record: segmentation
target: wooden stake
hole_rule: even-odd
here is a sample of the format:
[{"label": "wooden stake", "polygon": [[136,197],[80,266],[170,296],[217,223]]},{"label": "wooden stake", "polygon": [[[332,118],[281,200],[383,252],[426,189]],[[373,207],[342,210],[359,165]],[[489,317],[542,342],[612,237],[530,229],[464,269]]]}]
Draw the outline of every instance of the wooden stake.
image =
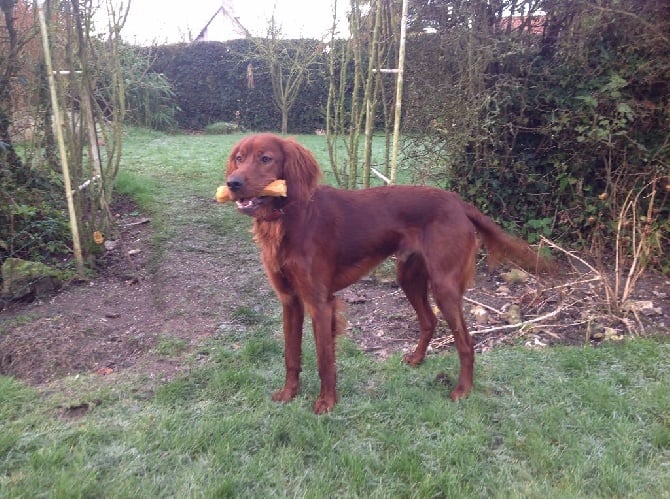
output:
[{"label": "wooden stake", "polygon": [[391,184],[395,184],[397,168],[397,160],[399,144],[401,113],[403,86],[403,80],[405,57],[406,28],[408,15],[408,0],[403,0],[402,7],[399,55],[397,72],[396,93],[395,105],[394,128],[392,147],[391,165],[390,178]]},{"label": "wooden stake", "polygon": [[80,241],[78,221],[74,204],[70,176],[69,167],[63,134],[61,118],[50,52],[47,27],[44,12],[44,2],[41,0],[38,3],[38,15],[43,45],[46,68],[54,117],[55,129],[61,162],[71,229],[73,243],[73,247],[77,270],[79,277],[85,278],[85,270]]}]

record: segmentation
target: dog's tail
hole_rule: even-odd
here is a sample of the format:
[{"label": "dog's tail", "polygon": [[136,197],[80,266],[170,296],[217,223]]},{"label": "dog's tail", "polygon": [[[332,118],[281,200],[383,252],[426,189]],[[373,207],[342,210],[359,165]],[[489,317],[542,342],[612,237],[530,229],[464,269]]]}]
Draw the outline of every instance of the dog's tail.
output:
[{"label": "dog's tail", "polygon": [[464,209],[467,216],[475,226],[480,235],[487,250],[489,265],[494,267],[505,261],[510,261],[531,272],[538,273],[551,273],[554,269],[554,263],[552,259],[541,254],[535,250],[524,240],[514,237],[507,233],[493,221],[482,213],[474,206],[464,201]]}]

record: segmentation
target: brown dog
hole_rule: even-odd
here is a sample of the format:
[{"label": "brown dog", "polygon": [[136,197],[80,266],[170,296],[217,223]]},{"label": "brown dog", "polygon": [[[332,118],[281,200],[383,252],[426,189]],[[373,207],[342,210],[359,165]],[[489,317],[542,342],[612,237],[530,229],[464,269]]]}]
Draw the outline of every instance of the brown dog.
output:
[{"label": "brown dog", "polygon": [[[254,219],[253,230],[268,277],[282,304],[286,376],[284,386],[271,397],[277,401],[289,401],[298,393],[301,367],[302,330],[305,311],[312,318],[321,389],[313,411],[318,414],[330,411],[336,402],[335,336],[341,332],[340,305],[334,293],[354,283],[390,255],[397,256],[397,280],[417,314],[420,327],[419,341],[414,351],[403,358],[406,363],[416,365],[423,361],[437,322],[428,300],[429,289],[453,334],[460,359],[460,380],[450,396],[454,400],[466,396],[472,388],[474,355],[473,343],[462,314],[462,296],[473,275],[479,235],[487,248],[491,263],[509,259],[530,270],[547,270],[551,262],[540,257],[526,242],[508,235],[495,223],[454,193],[435,188],[415,186],[392,186],[350,191],[319,185],[321,171],[312,154],[295,141],[270,134],[259,134],[242,139],[232,150],[227,169],[227,186],[238,210]],[[286,179],[287,197],[260,196],[264,187],[277,179]]]}]

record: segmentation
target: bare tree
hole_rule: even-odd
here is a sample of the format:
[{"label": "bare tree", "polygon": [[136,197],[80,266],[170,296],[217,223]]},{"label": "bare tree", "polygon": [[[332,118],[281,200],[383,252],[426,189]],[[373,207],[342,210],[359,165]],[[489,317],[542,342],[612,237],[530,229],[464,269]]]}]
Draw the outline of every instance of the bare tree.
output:
[{"label": "bare tree", "polygon": [[[40,224],[33,224],[33,219],[52,217],[52,227],[60,227],[60,182],[49,183],[55,173],[63,176],[72,233],[72,242],[79,271],[83,273],[85,260],[90,263],[101,234],[113,235],[114,225],[108,207],[119,166],[121,147],[121,129],[125,108],[120,32],[128,11],[128,2],[124,9],[117,0],[73,0],[62,2],[47,0],[35,4],[28,0],[0,0],[0,176],[3,180],[0,192],[3,207],[0,211],[0,220],[9,228],[0,232],[0,249],[10,256],[17,250],[22,255],[64,251],[70,243],[54,228],[46,251],[18,249],[28,247],[28,243],[20,243]],[[94,35],[93,17],[100,4],[108,9],[108,40]],[[27,197],[23,189],[31,183],[40,187],[39,192]],[[20,142],[24,153],[20,158],[14,151],[13,142]],[[55,208],[46,215],[38,213],[51,203]],[[20,219],[13,215],[22,206]],[[30,241],[44,239],[37,233]],[[62,242],[55,242],[56,237],[63,237]]]},{"label": "bare tree", "polygon": [[[376,0],[369,2],[350,0],[349,29],[351,35],[348,40],[336,39],[336,5],[333,14],[333,24],[329,52],[329,89],[326,116],[326,130],[331,168],[339,185],[354,189],[360,182],[365,187],[370,186],[372,141],[377,118],[377,111],[381,104],[384,120],[387,146],[390,139],[391,118],[393,114],[381,72],[384,66],[395,63],[395,57],[390,55],[395,52],[397,34],[399,28],[392,2],[388,0]],[[337,152],[339,142],[344,143],[347,153],[347,158],[339,158]],[[363,173],[359,174],[359,161],[361,153],[361,137],[365,138],[363,149]]]},{"label": "bare tree", "polygon": [[273,16],[270,22],[267,38],[258,40],[255,48],[258,57],[267,63],[269,67],[273,91],[273,101],[281,113],[281,132],[285,134],[288,130],[288,115],[296,99],[303,84],[308,76],[311,67],[323,53],[323,45],[320,41],[303,39],[295,40],[286,40],[281,38],[281,29],[277,27]]}]

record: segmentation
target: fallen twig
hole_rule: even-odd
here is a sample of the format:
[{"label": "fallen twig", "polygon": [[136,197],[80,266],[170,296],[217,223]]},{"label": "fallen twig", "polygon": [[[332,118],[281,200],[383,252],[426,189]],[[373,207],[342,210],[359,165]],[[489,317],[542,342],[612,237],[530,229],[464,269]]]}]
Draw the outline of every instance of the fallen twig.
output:
[{"label": "fallen twig", "polygon": [[151,221],[151,219],[149,218],[143,218],[137,221],[124,224],[121,226],[125,228],[130,227],[131,227],[147,223]]},{"label": "fallen twig", "polygon": [[[471,336],[472,335],[495,332],[503,330],[523,328],[523,327],[538,323],[549,318],[554,317],[564,310],[573,305],[573,304],[560,307],[546,314],[515,324],[511,324],[470,331]],[[432,340],[430,344],[432,348],[441,348],[454,342],[453,334],[448,336]]]},{"label": "fallen twig", "polygon": [[497,314],[502,316],[503,312],[495,308],[467,297],[464,297],[464,301],[466,301],[472,304],[483,307],[484,308],[496,313]]},{"label": "fallen twig", "polygon": [[568,306],[560,307],[546,314],[515,324],[510,324],[492,327],[484,329],[470,331],[472,335],[477,334],[488,333],[502,330],[522,328],[529,325],[537,323],[550,318],[554,317],[564,310],[570,307],[572,305]]},{"label": "fallen twig", "polygon": [[591,278],[573,281],[547,288],[546,288],[541,291],[546,292],[558,290],[562,288],[573,287],[580,284],[586,284],[590,282],[601,281],[604,279],[600,274],[596,276]]}]

